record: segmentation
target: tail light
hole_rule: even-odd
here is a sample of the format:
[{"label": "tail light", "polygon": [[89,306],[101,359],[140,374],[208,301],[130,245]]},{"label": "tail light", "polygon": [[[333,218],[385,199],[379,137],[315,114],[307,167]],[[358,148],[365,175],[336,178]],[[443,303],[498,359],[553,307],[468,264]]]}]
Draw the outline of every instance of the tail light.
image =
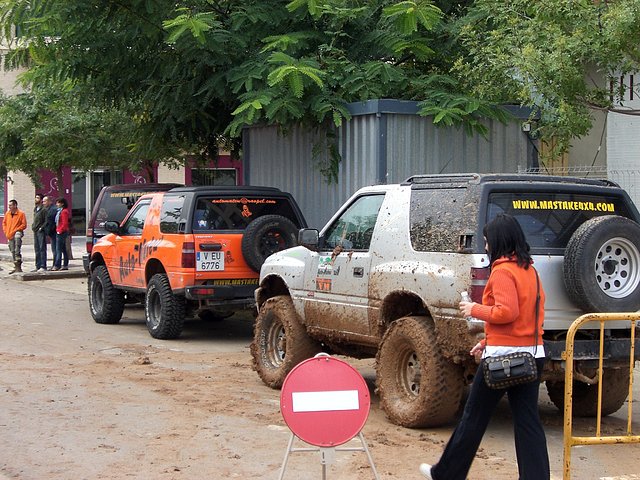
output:
[{"label": "tail light", "polygon": [[471,285],[469,291],[470,297],[472,301],[478,303],[482,303],[482,298],[485,287],[489,277],[490,271],[489,267],[478,268],[472,267],[470,272],[471,280]]},{"label": "tail light", "polygon": [[195,268],[195,242],[184,242],[182,247],[181,264],[181,268]]},{"label": "tail light", "polygon": [[93,229],[89,227],[86,231],[86,250],[89,255],[92,251],[93,243]]}]

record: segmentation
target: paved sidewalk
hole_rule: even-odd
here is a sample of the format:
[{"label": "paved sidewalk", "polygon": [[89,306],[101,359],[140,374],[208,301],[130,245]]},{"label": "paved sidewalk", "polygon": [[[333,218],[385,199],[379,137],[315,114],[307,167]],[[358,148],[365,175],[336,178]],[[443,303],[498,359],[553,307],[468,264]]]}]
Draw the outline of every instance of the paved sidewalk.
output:
[{"label": "paved sidewalk", "polygon": [[[86,276],[82,263],[82,256],[85,251],[85,236],[77,236],[72,238],[72,246],[73,258],[69,262],[69,270],[65,271],[48,271],[44,273],[31,272],[35,267],[35,254],[33,244],[23,244],[22,249],[23,264],[22,265],[23,273],[19,273],[10,275],[8,273],[13,267],[12,257],[7,244],[0,244],[0,277],[24,281],[82,277]],[[52,261],[50,245],[48,245],[47,256],[47,266],[52,267]]]}]

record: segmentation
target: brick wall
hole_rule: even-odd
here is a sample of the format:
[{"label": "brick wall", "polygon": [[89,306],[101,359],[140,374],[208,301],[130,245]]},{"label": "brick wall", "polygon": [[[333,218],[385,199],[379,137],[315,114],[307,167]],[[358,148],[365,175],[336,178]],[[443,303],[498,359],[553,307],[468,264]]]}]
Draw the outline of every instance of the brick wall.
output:
[{"label": "brick wall", "polygon": [[27,220],[27,228],[23,242],[25,244],[33,245],[33,234],[31,227],[33,215],[35,188],[29,177],[22,172],[10,171],[7,176],[13,181],[7,182],[7,202],[14,198],[18,203],[18,208],[25,212]]}]

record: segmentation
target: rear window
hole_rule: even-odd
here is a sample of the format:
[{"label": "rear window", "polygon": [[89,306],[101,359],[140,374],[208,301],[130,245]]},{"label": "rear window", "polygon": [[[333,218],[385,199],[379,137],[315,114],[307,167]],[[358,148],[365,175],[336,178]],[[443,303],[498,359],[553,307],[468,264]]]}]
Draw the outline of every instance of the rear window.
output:
[{"label": "rear window", "polygon": [[[120,223],[128,213],[130,207],[138,198],[144,194],[144,192],[106,192],[103,196],[97,211],[94,224],[94,228],[103,229],[106,221],[115,221]],[[130,198],[129,205],[127,205],[127,199]]]},{"label": "rear window", "polygon": [[556,193],[550,192],[530,193],[496,192],[489,195],[487,222],[493,219],[499,213],[507,213],[514,216],[522,227],[531,249],[565,248],[572,235],[579,226],[587,220],[594,217],[604,215],[618,215],[629,217],[630,213],[626,207],[622,198],[611,196],[595,195],[572,193]]},{"label": "rear window", "polygon": [[209,196],[197,198],[192,224],[192,230],[200,232],[226,230],[244,230],[251,221],[265,215],[280,215],[286,217],[299,226],[299,222],[288,200],[280,198],[250,197],[238,197]]}]

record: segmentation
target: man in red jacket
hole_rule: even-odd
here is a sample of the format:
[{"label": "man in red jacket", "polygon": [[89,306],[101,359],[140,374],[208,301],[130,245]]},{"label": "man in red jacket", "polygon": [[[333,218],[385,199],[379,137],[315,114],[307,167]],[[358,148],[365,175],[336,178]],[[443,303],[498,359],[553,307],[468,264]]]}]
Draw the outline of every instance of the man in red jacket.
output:
[{"label": "man in red jacket", "polygon": [[17,200],[13,199],[8,203],[9,211],[4,217],[3,222],[3,231],[8,240],[8,243],[14,264],[14,269],[9,272],[10,274],[22,272],[22,257],[21,253],[22,241],[24,235],[24,231],[27,227],[26,217],[24,212],[18,209]]}]

